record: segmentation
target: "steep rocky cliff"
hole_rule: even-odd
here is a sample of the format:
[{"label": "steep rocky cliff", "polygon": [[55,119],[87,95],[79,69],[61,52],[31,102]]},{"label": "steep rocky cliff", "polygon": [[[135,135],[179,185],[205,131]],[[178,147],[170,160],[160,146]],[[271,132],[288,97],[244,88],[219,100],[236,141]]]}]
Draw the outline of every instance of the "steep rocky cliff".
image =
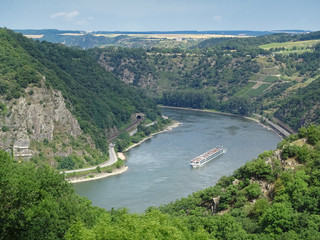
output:
[{"label": "steep rocky cliff", "polygon": [[[61,92],[43,87],[29,87],[25,89],[25,96],[18,99],[13,99],[9,101],[1,100],[7,106],[1,117],[0,148],[12,153],[15,157],[30,158],[36,155],[40,152],[37,144],[32,143],[48,143],[53,141],[58,135],[61,143],[56,145],[66,145],[70,141],[67,139],[76,139],[80,137],[85,138],[92,148],[95,146],[89,136],[84,136],[77,120],[66,107],[65,99],[62,97]],[[67,156],[73,153],[76,149],[55,146],[53,151],[46,152],[48,156]],[[84,149],[79,155],[87,154]]]}]

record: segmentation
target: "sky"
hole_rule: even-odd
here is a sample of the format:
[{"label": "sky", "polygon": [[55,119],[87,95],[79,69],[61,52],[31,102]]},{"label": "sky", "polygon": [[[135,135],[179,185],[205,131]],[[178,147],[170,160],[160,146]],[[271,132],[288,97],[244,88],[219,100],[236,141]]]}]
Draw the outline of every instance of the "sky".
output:
[{"label": "sky", "polygon": [[308,30],[315,31],[320,30],[320,0],[0,0],[0,27],[6,27],[12,29],[50,29],[96,31],[163,31],[196,30],[200,31],[213,30],[248,30],[259,31],[282,30]]}]

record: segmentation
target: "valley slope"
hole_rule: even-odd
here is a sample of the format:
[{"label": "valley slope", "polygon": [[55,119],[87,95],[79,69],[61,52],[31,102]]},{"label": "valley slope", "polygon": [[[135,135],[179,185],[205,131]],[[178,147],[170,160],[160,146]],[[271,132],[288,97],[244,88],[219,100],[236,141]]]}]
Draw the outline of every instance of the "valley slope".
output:
[{"label": "valley slope", "polygon": [[142,49],[114,47],[91,50],[101,65],[112,72],[126,83],[145,89],[148,95],[156,99],[158,103],[170,106],[187,107],[204,109],[205,108],[243,115],[250,115],[254,113],[258,113],[272,120],[278,118],[295,130],[302,126],[320,123],[319,114],[318,85],[320,80],[319,61],[319,42],[320,36],[319,31],[307,34],[296,35],[284,34],[277,34],[252,38],[226,39],[220,42],[213,39],[208,39],[199,43],[197,49],[161,48]]},{"label": "valley slope", "polygon": [[91,56],[85,51],[66,47],[60,44],[34,41],[6,29],[0,29],[0,89],[1,99],[0,103],[1,111],[1,147],[12,153],[17,157],[29,158],[38,163],[44,162],[59,168],[81,167],[85,165],[96,164],[107,159],[108,139],[120,130],[125,128],[136,121],[136,113],[143,113],[148,119],[155,120],[159,115],[159,111],[154,101],[147,97],[140,91],[119,81],[113,74],[101,68]]}]

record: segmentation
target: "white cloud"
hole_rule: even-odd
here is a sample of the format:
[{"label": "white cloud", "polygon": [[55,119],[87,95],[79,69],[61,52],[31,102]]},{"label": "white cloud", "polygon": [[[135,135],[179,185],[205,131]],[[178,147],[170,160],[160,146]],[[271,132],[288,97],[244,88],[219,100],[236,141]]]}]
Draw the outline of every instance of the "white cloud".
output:
[{"label": "white cloud", "polygon": [[73,21],[75,17],[76,17],[80,14],[79,13],[78,11],[73,11],[71,12],[58,12],[51,15],[50,14],[50,18],[62,18],[66,20]]},{"label": "white cloud", "polygon": [[60,17],[65,16],[65,12],[60,12],[50,15],[50,18],[56,18]]},{"label": "white cloud", "polygon": [[217,15],[213,17],[214,20],[218,22],[220,22],[222,19],[222,17]]},{"label": "white cloud", "polygon": [[81,26],[89,25],[89,23],[85,20],[81,20],[74,23],[77,25],[83,25]]}]

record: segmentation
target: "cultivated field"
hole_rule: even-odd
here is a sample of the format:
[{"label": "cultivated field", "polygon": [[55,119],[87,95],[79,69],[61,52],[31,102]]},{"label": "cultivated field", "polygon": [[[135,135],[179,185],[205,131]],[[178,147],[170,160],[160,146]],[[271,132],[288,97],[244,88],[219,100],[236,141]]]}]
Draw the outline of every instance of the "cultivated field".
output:
[{"label": "cultivated field", "polygon": [[169,39],[173,40],[180,39],[201,39],[214,38],[218,38],[245,37],[243,36],[228,35],[210,34],[94,34],[94,36],[114,37],[125,35],[133,37],[145,38],[162,39]]},{"label": "cultivated field", "polygon": [[45,35],[41,34],[43,35],[24,35],[25,37],[35,39],[39,39],[43,37]]},{"label": "cultivated field", "polygon": [[[277,51],[275,52],[284,54],[297,53],[302,53],[308,51],[312,51],[308,48],[310,48],[318,43],[320,43],[320,40],[310,40],[306,41],[302,41],[290,42],[277,43],[273,43],[261,45],[259,47],[264,49],[267,50],[279,48],[281,48],[282,50]],[[283,50],[284,47],[285,50]]]}]

